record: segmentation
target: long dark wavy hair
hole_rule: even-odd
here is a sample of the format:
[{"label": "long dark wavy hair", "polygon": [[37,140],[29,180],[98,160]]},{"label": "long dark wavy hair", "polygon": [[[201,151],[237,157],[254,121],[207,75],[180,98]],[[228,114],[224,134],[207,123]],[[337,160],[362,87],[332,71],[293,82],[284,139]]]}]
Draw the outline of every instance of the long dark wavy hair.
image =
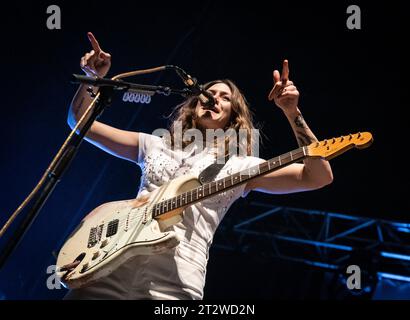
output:
[{"label": "long dark wavy hair", "polygon": [[[251,156],[252,144],[252,129],[255,129],[253,122],[253,115],[246,99],[234,82],[228,79],[224,79],[220,80],[214,80],[203,85],[203,89],[208,89],[218,83],[225,83],[230,89],[232,94],[231,97],[231,116],[224,130],[234,129],[238,135],[240,129],[246,130],[246,154]],[[201,130],[196,121],[196,108],[198,101],[198,96],[193,96],[188,98],[182,103],[176,106],[169,117],[170,123],[169,130],[171,134],[171,145],[174,146],[174,138],[175,126],[178,121],[182,124],[182,134],[184,134],[187,130],[195,128]],[[192,142],[193,138],[186,141],[182,141],[182,147],[185,148],[188,144]],[[225,140],[226,147],[229,142],[227,137]],[[228,148],[224,149],[228,152]]]}]

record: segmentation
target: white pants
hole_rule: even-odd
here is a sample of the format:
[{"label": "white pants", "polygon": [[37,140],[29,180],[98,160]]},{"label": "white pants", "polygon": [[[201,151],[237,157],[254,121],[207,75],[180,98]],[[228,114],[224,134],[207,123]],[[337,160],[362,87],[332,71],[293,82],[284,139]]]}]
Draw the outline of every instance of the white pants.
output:
[{"label": "white pants", "polygon": [[86,287],[72,290],[66,295],[64,299],[109,299],[132,300],[140,299],[165,300],[181,300],[202,299],[206,273],[206,266],[208,258],[204,251],[190,245],[185,242],[181,242],[177,247],[162,254],[149,256],[137,256],[131,259],[116,269],[108,276]]}]

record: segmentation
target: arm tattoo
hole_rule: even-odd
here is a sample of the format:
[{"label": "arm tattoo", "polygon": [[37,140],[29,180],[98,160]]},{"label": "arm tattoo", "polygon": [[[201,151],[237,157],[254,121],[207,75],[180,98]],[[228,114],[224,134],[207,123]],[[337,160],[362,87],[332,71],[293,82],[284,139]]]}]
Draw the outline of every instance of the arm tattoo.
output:
[{"label": "arm tattoo", "polygon": [[297,140],[300,147],[309,145],[309,143],[308,143],[301,137],[297,137]]},{"label": "arm tattoo", "polygon": [[310,136],[303,132],[297,131],[297,139],[299,143],[299,146],[305,146],[311,144],[311,143],[317,141],[312,137],[310,137]]},{"label": "arm tattoo", "polygon": [[295,118],[294,122],[297,127],[306,129],[307,127],[307,125],[303,117],[301,116],[303,115],[299,115]]}]

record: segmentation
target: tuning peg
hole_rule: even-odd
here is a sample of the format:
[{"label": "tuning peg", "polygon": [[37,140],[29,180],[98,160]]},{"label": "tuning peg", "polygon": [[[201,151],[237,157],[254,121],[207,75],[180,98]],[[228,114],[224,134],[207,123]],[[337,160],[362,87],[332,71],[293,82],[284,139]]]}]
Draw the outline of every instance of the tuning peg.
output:
[{"label": "tuning peg", "polygon": [[353,137],[353,135],[351,134],[349,134],[349,139],[350,141]]},{"label": "tuning peg", "polygon": [[332,144],[334,144],[336,142],[336,138],[333,138],[332,140]]},{"label": "tuning peg", "polygon": [[328,141],[326,138],[324,141],[324,145],[323,143],[324,146],[327,145]]},{"label": "tuning peg", "polygon": [[361,132],[358,132],[358,138],[362,137],[361,136]]},{"label": "tuning peg", "polygon": [[344,138],[344,136],[341,136],[341,138],[340,142],[343,142]]}]

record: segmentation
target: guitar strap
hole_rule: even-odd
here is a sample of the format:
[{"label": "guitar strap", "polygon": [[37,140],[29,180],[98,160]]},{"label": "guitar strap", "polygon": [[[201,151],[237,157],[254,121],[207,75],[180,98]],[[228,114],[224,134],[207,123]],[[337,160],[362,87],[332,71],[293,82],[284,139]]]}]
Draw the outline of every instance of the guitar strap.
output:
[{"label": "guitar strap", "polygon": [[217,159],[215,159],[215,162],[207,167],[200,173],[199,177],[198,177],[201,184],[208,183],[214,180],[214,179],[225,165],[229,159],[229,152],[225,157],[225,161],[222,163],[217,163]]}]

